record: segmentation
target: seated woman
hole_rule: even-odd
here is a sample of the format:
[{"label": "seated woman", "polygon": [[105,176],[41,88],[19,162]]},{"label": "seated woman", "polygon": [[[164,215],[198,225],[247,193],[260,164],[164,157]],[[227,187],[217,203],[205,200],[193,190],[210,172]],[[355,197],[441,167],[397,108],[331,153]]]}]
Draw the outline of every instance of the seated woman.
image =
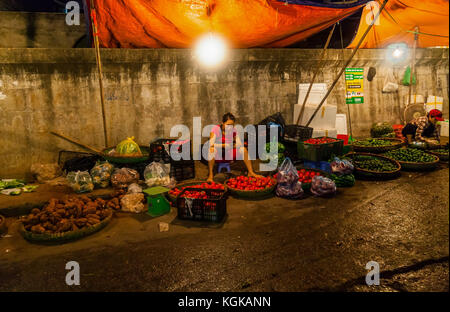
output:
[{"label": "seated woman", "polygon": [[[252,167],[252,163],[248,156],[248,150],[242,143],[234,127],[235,121],[234,115],[230,113],[227,113],[223,116],[221,125],[214,126],[211,132],[209,143],[210,148],[209,150],[211,158],[208,163],[209,173],[207,181],[212,182],[214,177],[213,170],[216,159],[224,159],[228,161],[235,160],[237,159],[237,153],[243,154],[243,160],[248,170],[248,176],[262,177],[255,173]],[[232,136],[228,137],[225,135],[226,129],[232,129]],[[225,159],[223,156],[219,157],[219,152],[225,150]]]},{"label": "seated woman", "polygon": [[436,109],[432,109],[427,115],[416,118],[411,121],[403,128],[402,132],[403,136],[407,138],[408,144],[410,144],[414,141],[427,143],[430,145],[438,145],[440,140],[439,130],[441,130],[437,126],[437,121],[443,121],[442,112]]}]

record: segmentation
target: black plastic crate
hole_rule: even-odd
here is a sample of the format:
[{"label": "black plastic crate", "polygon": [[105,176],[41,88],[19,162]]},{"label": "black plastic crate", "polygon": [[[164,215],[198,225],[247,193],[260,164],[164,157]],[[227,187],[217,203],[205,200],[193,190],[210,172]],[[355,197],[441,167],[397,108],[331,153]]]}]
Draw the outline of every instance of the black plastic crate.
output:
[{"label": "black plastic crate", "polygon": [[63,172],[67,173],[73,171],[90,171],[95,165],[98,160],[102,159],[100,156],[92,153],[83,152],[69,151],[63,150],[59,152],[58,159],[58,164]]},{"label": "black plastic crate", "polygon": [[[177,163],[188,162],[193,159],[191,141],[186,142],[182,145],[179,145],[179,151],[181,151],[183,145],[187,144],[189,145],[190,156],[190,160],[179,160],[177,161],[172,159],[170,155],[170,151],[173,144],[169,143],[177,140],[171,139],[159,139],[150,143],[149,157],[151,161],[159,162],[162,161],[165,163]],[[167,150],[166,148],[167,145]]]},{"label": "black plastic crate", "polygon": [[[178,218],[185,220],[206,221],[220,223],[227,213],[226,206],[227,194],[225,190],[194,188],[187,188],[181,192],[177,198],[177,202]],[[181,197],[188,191],[194,191],[205,192],[208,198],[206,199],[192,199]]]},{"label": "black plastic crate", "polygon": [[292,162],[299,161],[300,159],[298,155],[298,147],[296,142],[286,141],[282,140],[282,142],[281,142],[285,147],[285,151],[284,153],[285,157],[289,157],[290,158]]},{"label": "black plastic crate", "polygon": [[195,162],[192,160],[188,161],[176,162],[171,162],[170,171],[170,176],[176,180],[178,182],[186,180],[195,178]]},{"label": "black plastic crate", "polygon": [[288,142],[292,142],[296,143],[299,141],[303,141],[307,140],[311,138],[313,133],[313,129],[314,128],[297,125],[286,125],[284,131],[283,141]]}]

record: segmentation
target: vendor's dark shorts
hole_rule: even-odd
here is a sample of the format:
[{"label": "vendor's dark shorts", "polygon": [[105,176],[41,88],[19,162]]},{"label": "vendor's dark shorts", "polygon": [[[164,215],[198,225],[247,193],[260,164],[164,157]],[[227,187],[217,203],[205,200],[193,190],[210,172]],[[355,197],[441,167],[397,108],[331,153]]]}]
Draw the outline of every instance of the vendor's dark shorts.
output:
[{"label": "vendor's dark shorts", "polygon": [[412,135],[414,138],[417,128],[419,128],[415,125],[408,123],[402,130],[402,134],[405,138],[408,135]]}]

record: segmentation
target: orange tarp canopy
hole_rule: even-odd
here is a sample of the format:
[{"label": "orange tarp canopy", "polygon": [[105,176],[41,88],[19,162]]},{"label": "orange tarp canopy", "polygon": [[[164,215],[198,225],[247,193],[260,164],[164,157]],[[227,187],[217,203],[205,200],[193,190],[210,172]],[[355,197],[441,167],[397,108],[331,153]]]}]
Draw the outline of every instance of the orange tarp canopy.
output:
[{"label": "orange tarp canopy", "polygon": [[329,27],[338,21],[353,14],[367,2],[359,0],[353,5],[323,5],[313,1],[298,1],[307,5],[274,0],[119,0],[95,0],[100,47],[119,48],[159,48],[163,47],[182,48],[190,48],[199,36],[208,32],[215,32],[225,37],[233,48],[268,47],[284,47],[302,40],[320,31]]},{"label": "orange tarp canopy", "polygon": [[[363,42],[361,48],[384,48],[390,44],[395,43],[405,43],[413,47],[414,39],[414,30],[416,26],[419,28],[418,41],[417,47],[425,48],[426,47],[449,46],[449,0],[389,0],[379,19],[376,23]],[[378,9],[383,1],[369,2],[364,9],[357,35],[348,48],[354,48],[362,37],[368,26],[368,22],[372,20]]]}]

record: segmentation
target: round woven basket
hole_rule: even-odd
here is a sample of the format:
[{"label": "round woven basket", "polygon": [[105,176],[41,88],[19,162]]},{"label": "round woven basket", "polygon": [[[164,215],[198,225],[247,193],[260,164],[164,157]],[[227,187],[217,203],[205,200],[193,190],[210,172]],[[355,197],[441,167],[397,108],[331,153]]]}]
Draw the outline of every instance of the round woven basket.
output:
[{"label": "round woven basket", "polygon": [[[205,181],[198,180],[194,181],[186,182],[178,184],[173,188],[171,189],[178,188],[192,186],[196,185],[207,182]],[[177,199],[176,197],[170,194],[170,192],[169,191],[166,195],[167,198],[170,202],[175,204]],[[228,190],[228,187],[225,185],[223,183],[225,192],[226,194]],[[220,183],[215,183],[217,184],[222,184]]]},{"label": "round woven basket", "polygon": [[272,178],[272,180],[276,183],[271,187],[263,190],[245,191],[232,188],[227,185],[228,180],[224,183],[225,185],[228,189],[231,195],[238,198],[249,199],[258,199],[265,198],[272,194],[276,188],[277,181],[276,180]]},{"label": "round woven basket", "polygon": [[427,151],[427,153],[431,154],[440,158],[438,159],[443,162],[445,162],[449,161],[449,156],[448,154],[444,154],[431,151]]},{"label": "round woven basket", "polygon": [[344,155],[352,159],[355,156],[361,155],[364,156],[370,156],[382,159],[390,162],[396,165],[396,169],[392,171],[383,172],[375,171],[359,168],[355,166],[354,172],[356,177],[367,179],[378,180],[385,180],[397,178],[400,174],[401,166],[399,162],[393,159],[383,156],[377,154],[367,153],[351,153]]},{"label": "round woven basket", "polygon": [[6,233],[7,231],[6,222],[5,218],[1,215],[0,216],[0,235]]},{"label": "round woven basket", "polygon": [[394,138],[377,138],[377,140],[381,140],[393,142],[393,144],[388,146],[376,146],[372,147],[368,146],[364,146],[358,145],[358,141],[355,141],[352,143],[354,152],[373,153],[382,153],[402,147],[404,143],[402,139]]},{"label": "round woven basket", "polygon": [[401,169],[407,171],[424,171],[431,170],[435,169],[438,165],[440,160],[438,156],[431,154],[435,159],[433,162],[411,162],[397,161],[401,164]]},{"label": "round woven basket", "polygon": [[64,243],[77,240],[97,232],[104,228],[111,220],[113,215],[112,210],[110,215],[103,220],[99,223],[92,226],[82,228],[78,230],[52,234],[36,234],[26,230],[23,223],[20,224],[19,231],[25,239],[31,242],[46,243]]}]

